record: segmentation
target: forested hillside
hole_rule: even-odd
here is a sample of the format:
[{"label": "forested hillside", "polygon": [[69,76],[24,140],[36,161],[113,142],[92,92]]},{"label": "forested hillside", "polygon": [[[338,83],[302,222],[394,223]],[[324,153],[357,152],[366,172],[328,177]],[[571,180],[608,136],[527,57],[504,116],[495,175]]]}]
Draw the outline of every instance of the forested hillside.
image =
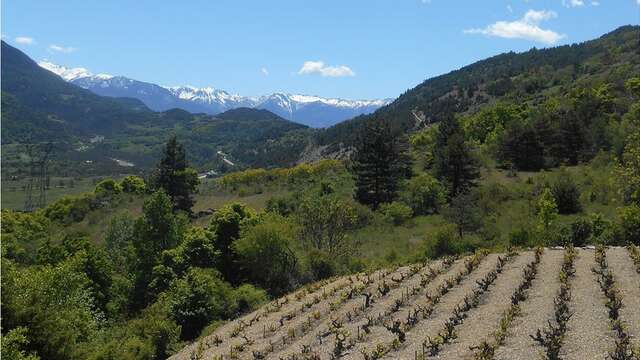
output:
[{"label": "forested hillside", "polygon": [[[307,127],[284,119],[268,111],[252,109],[233,110],[216,116],[193,114],[180,110],[152,112],[137,99],[102,97],[67,82],[39,66],[24,54],[2,41],[2,112],[3,174],[24,176],[27,166],[24,144],[54,142],[54,159],[51,167],[53,174],[90,175],[109,175],[124,171],[146,173],[159,158],[161,146],[172,134],[178,134],[182,140],[190,144],[190,158],[200,169],[214,169],[225,166],[217,152],[223,152],[232,158],[237,167],[287,165],[294,163],[308,142]],[[134,169],[120,169],[112,158],[121,159],[134,164]]]},{"label": "forested hillside", "polygon": [[534,106],[554,97],[563,97],[575,88],[610,83],[612,91],[620,91],[626,78],[631,74],[640,72],[639,42],[640,26],[623,26],[597,39],[582,43],[543,49],[534,48],[524,53],[505,53],[472,64],[455,71],[428,79],[401,95],[392,103],[367,116],[362,116],[336,125],[319,134],[318,141],[322,145],[354,144],[358,131],[362,129],[369,120],[383,119],[400,131],[411,131],[440,121],[450,116],[473,113],[498,101]]}]

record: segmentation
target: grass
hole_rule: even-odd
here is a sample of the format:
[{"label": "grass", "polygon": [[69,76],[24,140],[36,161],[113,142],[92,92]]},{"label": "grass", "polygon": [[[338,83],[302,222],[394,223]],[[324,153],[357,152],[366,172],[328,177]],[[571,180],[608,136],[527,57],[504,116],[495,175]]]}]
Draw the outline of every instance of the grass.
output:
[{"label": "grass", "polygon": [[[466,240],[485,247],[500,250],[508,246],[510,234],[521,229],[532,229],[536,224],[535,206],[536,202],[535,191],[546,182],[552,183],[561,171],[571,172],[581,190],[582,213],[559,216],[555,223],[560,226],[569,224],[578,218],[595,212],[600,213],[607,219],[615,219],[616,209],[620,203],[610,185],[611,168],[595,168],[587,165],[537,172],[520,172],[514,175],[499,169],[483,169],[480,184],[484,193],[481,206],[488,208],[491,215],[485,218],[484,232],[468,236]],[[422,255],[434,232],[447,223],[441,215],[418,216],[399,226],[388,224],[377,213],[371,224],[348,234],[349,239],[361,244],[359,256],[373,267],[412,262]],[[199,187],[199,191],[195,196],[194,212],[210,209],[216,209],[233,202],[239,202],[261,212],[270,198],[287,196],[318,185],[312,184],[278,185],[274,184],[264,184],[234,192],[224,191],[216,187],[213,179],[205,179]],[[70,226],[67,230],[88,233],[96,243],[101,242],[112,217],[121,212],[127,212],[137,217],[141,213],[143,197],[124,196],[118,204],[92,212],[81,222]],[[74,188],[69,187],[70,178],[51,178],[51,188],[47,194],[47,202],[51,203],[63,196],[92,191],[98,178],[86,178],[74,181]],[[25,180],[4,180],[2,184],[2,209],[20,209],[24,206],[25,193],[22,189]],[[333,183],[337,195],[345,199],[351,197],[353,182],[347,172],[325,180]],[[203,226],[209,223],[209,216],[193,220],[193,226]]]},{"label": "grass", "polygon": [[139,217],[142,213],[142,207],[145,197],[133,195],[124,195],[116,204],[90,212],[83,221],[71,225],[63,230],[69,233],[80,232],[88,235],[95,244],[102,244],[108,228],[115,215],[126,213],[130,214],[135,218]]},{"label": "grass", "polygon": [[[56,177],[50,179],[50,188],[46,192],[46,204],[48,205],[64,196],[79,194],[92,191],[95,187],[94,180],[95,178],[73,179],[74,187],[69,186],[71,178],[64,178]],[[26,198],[26,192],[24,188],[28,182],[24,179],[20,180],[7,180],[3,179],[1,185],[1,209],[23,210]],[[37,200],[39,193],[37,189],[34,189],[32,197]],[[64,182],[64,185],[60,182]]]},{"label": "grass", "polygon": [[383,265],[391,263],[408,263],[416,260],[416,255],[423,250],[423,245],[432,230],[446,223],[444,219],[438,215],[430,216],[419,216],[412,219],[404,225],[396,226],[392,226],[380,219],[375,220],[373,224],[364,228],[360,229],[349,235],[350,239],[361,244],[360,249],[360,257],[373,262],[373,265]]}]

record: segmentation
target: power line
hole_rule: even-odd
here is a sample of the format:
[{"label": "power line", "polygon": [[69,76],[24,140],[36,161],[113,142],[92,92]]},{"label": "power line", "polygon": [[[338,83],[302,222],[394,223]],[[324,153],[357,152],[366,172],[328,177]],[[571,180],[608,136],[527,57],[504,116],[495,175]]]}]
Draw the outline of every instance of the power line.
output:
[{"label": "power line", "polygon": [[[53,150],[53,144],[52,142],[44,144],[25,144],[26,150],[29,157],[29,179],[25,189],[26,195],[24,211],[30,212],[37,208],[43,208],[46,204],[46,196],[49,158]],[[38,197],[35,202],[33,194],[35,188],[38,192]]]}]

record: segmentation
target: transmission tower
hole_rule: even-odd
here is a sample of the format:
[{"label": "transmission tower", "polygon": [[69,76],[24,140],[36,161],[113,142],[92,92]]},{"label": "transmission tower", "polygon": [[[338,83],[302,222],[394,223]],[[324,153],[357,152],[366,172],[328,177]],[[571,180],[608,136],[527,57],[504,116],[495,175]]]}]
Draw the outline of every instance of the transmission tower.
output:
[{"label": "transmission tower", "polygon": [[[48,162],[53,149],[53,143],[48,143],[44,145],[34,144],[26,144],[26,151],[29,157],[29,179],[26,186],[26,196],[24,208],[25,212],[30,212],[37,208],[45,207],[46,203],[46,181],[48,174]],[[34,187],[38,192],[38,198],[34,203],[34,195],[33,197]]]}]

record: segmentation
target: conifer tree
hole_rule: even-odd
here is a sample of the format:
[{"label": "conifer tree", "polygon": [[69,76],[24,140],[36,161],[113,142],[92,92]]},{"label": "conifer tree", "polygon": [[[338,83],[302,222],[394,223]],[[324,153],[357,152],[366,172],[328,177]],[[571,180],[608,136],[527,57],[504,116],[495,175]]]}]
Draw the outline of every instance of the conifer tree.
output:
[{"label": "conifer tree", "polygon": [[172,201],[174,211],[181,210],[190,213],[194,202],[192,194],[196,192],[199,181],[195,170],[188,167],[185,150],[182,144],[178,142],[174,135],[168,142],[164,150],[162,158],[156,170],[154,181],[156,188],[163,189]]},{"label": "conifer tree", "polygon": [[380,204],[392,202],[396,197],[400,181],[404,178],[410,177],[411,171],[411,159],[408,153],[408,146],[405,138],[392,133],[389,127],[384,121],[377,120],[368,124],[365,130],[361,135],[358,145],[352,157],[352,171],[354,175],[356,190],[354,196],[356,200],[363,204],[371,206],[375,210]]},{"label": "conifer tree", "polygon": [[452,198],[467,191],[475,185],[475,181],[479,176],[477,161],[472,155],[470,146],[465,141],[464,132],[456,119],[452,117],[449,117],[440,123],[436,139],[436,143],[434,151],[434,166],[435,174],[447,187],[449,196]]}]

